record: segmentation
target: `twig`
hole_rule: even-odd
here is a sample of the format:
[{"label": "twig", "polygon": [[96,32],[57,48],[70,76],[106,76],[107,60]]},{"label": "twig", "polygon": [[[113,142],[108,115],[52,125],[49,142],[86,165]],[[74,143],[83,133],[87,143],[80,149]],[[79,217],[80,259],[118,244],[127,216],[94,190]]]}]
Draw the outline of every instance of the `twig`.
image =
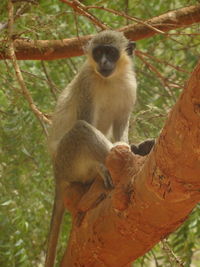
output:
[{"label": "twig", "polygon": [[33,101],[32,97],[27,88],[25,83],[19,66],[17,62],[17,60],[15,54],[13,40],[12,35],[13,37],[13,24],[14,20],[13,18],[14,8],[11,0],[8,0],[8,34],[9,38],[8,45],[9,43],[8,52],[10,57],[12,61],[14,69],[15,69],[16,77],[20,86],[22,90],[22,92],[29,105],[30,109],[31,109],[37,118],[40,122],[44,129],[45,130],[43,123],[44,122],[51,124],[51,122],[36,106]]},{"label": "twig", "polygon": [[180,259],[176,256],[170,247],[166,239],[165,239],[161,241],[162,245],[162,248],[163,250],[167,255],[169,259],[172,266],[174,266],[174,262],[175,263],[177,267],[184,267],[184,265]]},{"label": "twig", "polygon": [[86,17],[103,30],[110,28],[102,22],[96,17],[89,12],[88,12],[86,7],[83,4],[76,0],[71,1],[73,2],[66,0],[59,0],[62,2],[67,4],[80,14],[81,14]]},{"label": "twig", "polygon": [[200,33],[170,33],[170,35],[173,35],[178,36],[176,35],[180,36],[178,35],[192,36],[200,36]]},{"label": "twig", "polygon": [[41,61],[41,64],[45,75],[49,85],[50,89],[51,92],[55,100],[56,98],[57,100],[56,93],[56,88],[49,75],[46,68],[44,61]]},{"label": "twig", "polygon": [[[49,83],[50,82],[46,79],[48,78],[40,77],[34,74],[24,70],[21,70],[21,72],[30,76],[35,77],[33,78],[39,79],[47,83],[48,85]],[[52,82],[56,92],[59,92],[59,88]]]},{"label": "twig", "polygon": [[68,59],[72,66],[73,66],[73,70],[75,71],[72,71],[76,74],[78,72],[78,68],[77,68],[76,64],[74,64],[73,60],[70,58]]},{"label": "twig", "polygon": [[173,93],[172,92],[170,86],[167,81],[167,77],[166,79],[153,65],[144,59],[142,55],[138,54],[136,55],[146,64],[148,68],[155,72],[160,79],[161,79],[162,83],[165,86],[163,87],[167,87],[169,90],[167,91],[170,96],[173,97],[174,100],[176,100]]},{"label": "twig", "polygon": [[[19,8],[18,10],[17,8],[16,14],[14,16],[14,21],[17,19],[26,12],[26,6],[27,8],[26,4],[24,4],[20,7]],[[1,31],[8,27],[8,22],[4,22],[6,23],[1,23],[0,26],[0,31]]]},{"label": "twig", "polygon": [[115,15],[124,17],[129,20],[136,22],[140,24],[142,24],[146,26],[152,30],[160,34],[166,34],[166,33],[149,24],[150,23],[141,20],[135,17],[130,16],[126,14],[123,12],[118,11],[113,9],[107,8],[103,6],[95,6],[91,5],[91,6],[84,7],[87,9],[85,10],[90,9],[100,9],[108,12],[111,13],[115,14]]},{"label": "twig", "polygon": [[13,114],[7,112],[0,109],[0,113],[2,113],[4,115],[9,115],[9,116]]},{"label": "twig", "polygon": [[38,5],[38,0],[12,0],[12,3],[22,2],[26,2],[31,4]]},{"label": "twig", "polygon": [[159,267],[158,261],[155,254],[153,250],[151,250],[151,252],[153,256],[155,263],[156,267]]},{"label": "twig", "polygon": [[[125,0],[125,14],[128,15],[129,7],[129,0]],[[127,17],[126,21],[126,25],[130,24],[129,23],[129,19]]]},{"label": "twig", "polygon": [[136,53],[138,55],[140,54],[152,59],[152,60],[156,61],[160,63],[163,63],[169,66],[170,66],[178,71],[184,72],[185,73],[189,73],[189,72],[177,66],[175,66],[172,64],[163,60],[157,58],[147,53],[137,50]]}]

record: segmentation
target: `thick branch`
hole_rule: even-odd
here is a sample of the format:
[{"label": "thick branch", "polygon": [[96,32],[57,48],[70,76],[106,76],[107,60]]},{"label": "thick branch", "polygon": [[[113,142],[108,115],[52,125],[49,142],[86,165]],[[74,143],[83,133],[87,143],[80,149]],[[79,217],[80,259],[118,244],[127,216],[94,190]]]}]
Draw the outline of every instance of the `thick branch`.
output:
[{"label": "thick branch", "polygon": [[[167,32],[171,30],[186,27],[195,23],[196,23],[200,22],[200,4],[199,4],[195,6],[186,7],[172,11],[170,11],[157,17],[147,20],[148,23],[158,29],[164,32]],[[150,37],[156,34],[156,32],[148,27],[142,24],[138,24],[136,25],[130,25],[122,28],[121,30],[123,31],[127,38],[135,40],[138,40]]]},{"label": "thick branch", "polygon": [[[112,266],[121,267],[129,263],[145,253],[166,236],[177,228],[184,221],[200,199],[200,148],[200,62],[192,74],[187,86],[174,107],[158,140],[153,151],[146,158],[137,156],[133,154],[123,146],[119,146],[112,150],[107,160],[107,164],[115,184],[115,189],[109,193],[107,191],[107,197],[95,208],[88,210],[79,228],[74,223],[67,250],[63,259],[62,267],[73,266]],[[77,206],[77,199],[75,204],[78,210],[82,208],[86,210],[90,203],[102,193],[102,186],[97,180],[88,193],[86,193]],[[74,218],[76,214],[76,209],[71,209]]]},{"label": "thick branch", "polygon": [[[73,57],[83,55],[83,46],[89,41],[92,36],[91,35],[87,36],[60,40],[25,40],[19,39],[14,42],[16,53],[17,59],[30,60],[28,59],[37,60],[50,60]],[[200,22],[200,5],[191,6],[172,11],[146,21],[149,25],[153,26],[157,29],[166,32],[170,31],[170,30],[188,26],[198,22]],[[118,30],[124,32],[127,38],[135,41],[150,37],[158,33],[152,28],[142,23],[139,23],[135,25],[130,25]],[[5,48],[5,43],[2,43],[2,47],[0,53],[0,59],[10,59],[9,54]]]}]

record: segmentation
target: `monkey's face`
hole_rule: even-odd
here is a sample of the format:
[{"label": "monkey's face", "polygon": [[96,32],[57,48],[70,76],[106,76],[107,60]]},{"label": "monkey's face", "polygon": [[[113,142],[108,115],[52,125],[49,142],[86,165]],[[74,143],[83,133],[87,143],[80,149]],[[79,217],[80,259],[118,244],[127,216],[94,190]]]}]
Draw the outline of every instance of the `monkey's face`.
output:
[{"label": "monkey's face", "polygon": [[119,50],[115,47],[110,45],[99,45],[94,48],[92,52],[92,56],[97,65],[97,72],[100,73],[101,76],[105,77],[109,77],[114,71],[116,67],[117,62],[120,56]]}]

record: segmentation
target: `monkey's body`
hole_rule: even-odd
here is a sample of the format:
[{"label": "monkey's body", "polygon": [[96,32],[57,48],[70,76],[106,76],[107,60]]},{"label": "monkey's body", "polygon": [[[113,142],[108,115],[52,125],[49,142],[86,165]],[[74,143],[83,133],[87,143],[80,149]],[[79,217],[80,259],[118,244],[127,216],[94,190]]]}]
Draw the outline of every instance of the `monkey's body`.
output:
[{"label": "monkey's body", "polygon": [[63,92],[59,98],[55,112],[49,140],[53,160],[56,183],[55,198],[48,244],[48,248],[45,267],[53,267],[60,226],[64,211],[63,197],[66,189],[70,183],[76,182],[85,183],[91,183],[98,174],[102,177],[106,187],[112,187],[112,180],[107,169],[104,165],[106,157],[113,145],[112,142],[124,142],[128,143],[128,127],[130,114],[133,108],[136,98],[136,82],[134,73],[129,55],[132,53],[133,47],[129,47],[129,41],[120,33],[110,31],[106,31],[101,33],[91,41],[87,52],[88,58],[86,62],[79,73]]},{"label": "monkey's body", "polygon": [[[131,63],[127,61],[127,67],[126,64],[117,76],[115,73],[114,77],[104,78],[100,77],[88,63],[85,64],[80,72],[59,97],[57,107],[54,115],[53,126],[51,132],[50,139],[52,140],[50,143],[50,148],[53,154],[54,154],[61,139],[64,135],[67,132],[72,128],[77,120],[82,120],[86,121],[102,132],[109,140],[114,142],[123,141],[128,143],[128,125],[129,117],[134,105],[136,98],[136,82],[134,73],[131,67]],[[128,55],[126,60],[129,60]]]}]

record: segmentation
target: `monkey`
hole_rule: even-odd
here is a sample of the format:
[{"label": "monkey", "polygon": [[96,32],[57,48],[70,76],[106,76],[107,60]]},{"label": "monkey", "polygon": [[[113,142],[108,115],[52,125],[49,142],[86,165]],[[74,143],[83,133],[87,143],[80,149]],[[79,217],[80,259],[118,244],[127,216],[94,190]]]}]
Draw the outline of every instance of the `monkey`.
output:
[{"label": "monkey", "polygon": [[136,80],[135,73],[133,68],[131,56],[135,47],[135,43],[130,41],[120,32],[105,30],[96,35],[88,44],[85,49],[86,60],[79,72],[59,96],[53,117],[51,130],[49,136],[49,146],[53,162],[55,181],[55,196],[49,236],[45,267],[52,267],[54,264],[59,233],[64,210],[63,197],[68,186],[73,183],[78,182],[82,184],[91,184],[98,174],[101,177],[106,188],[113,188],[112,178],[105,166],[105,160],[111,148],[120,142],[124,144],[128,144],[128,135],[129,119],[136,100]]}]

